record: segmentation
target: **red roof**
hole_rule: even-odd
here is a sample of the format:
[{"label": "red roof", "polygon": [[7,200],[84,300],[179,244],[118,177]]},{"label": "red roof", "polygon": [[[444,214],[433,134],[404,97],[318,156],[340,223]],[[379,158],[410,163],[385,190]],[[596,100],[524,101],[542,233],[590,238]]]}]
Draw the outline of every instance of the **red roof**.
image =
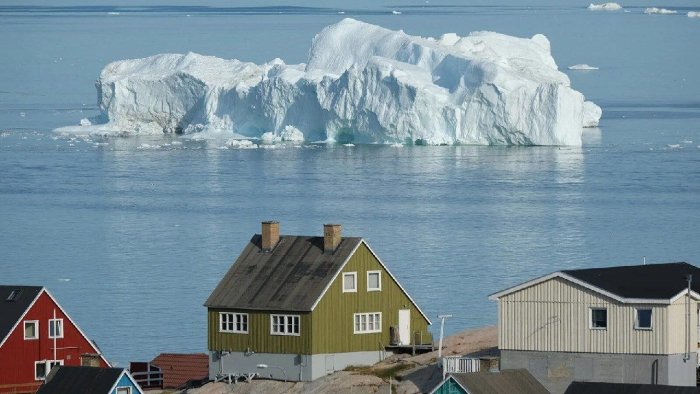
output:
[{"label": "red roof", "polygon": [[209,360],[207,354],[186,354],[162,353],[152,360],[151,364],[160,367],[163,375],[163,388],[178,388],[191,380],[207,378],[209,373],[208,364]]}]

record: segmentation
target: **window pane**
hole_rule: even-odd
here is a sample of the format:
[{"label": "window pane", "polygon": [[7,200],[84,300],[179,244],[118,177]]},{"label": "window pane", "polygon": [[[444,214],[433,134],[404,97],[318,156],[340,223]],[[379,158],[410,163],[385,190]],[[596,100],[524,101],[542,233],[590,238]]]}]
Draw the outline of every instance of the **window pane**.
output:
[{"label": "window pane", "polygon": [[380,287],[379,282],[380,274],[378,273],[369,273],[368,276],[368,288],[371,289],[377,289]]},{"label": "window pane", "polygon": [[355,315],[355,330],[356,332],[360,332],[361,329],[360,324],[360,317],[359,315]]},{"label": "window pane", "polygon": [[43,361],[39,363],[35,364],[35,377],[38,379],[44,379],[46,375],[46,365]]},{"label": "window pane", "polygon": [[375,329],[379,331],[381,330],[381,314],[377,313],[376,315],[375,313]]},{"label": "window pane", "polygon": [[594,309],[591,311],[592,315],[592,327],[597,328],[607,328],[607,310],[605,309]]},{"label": "window pane", "polygon": [[357,276],[353,275],[346,275],[348,274],[344,275],[344,290],[355,290],[356,288],[355,281]]},{"label": "window pane", "polygon": [[36,332],[36,325],[35,321],[30,323],[25,323],[25,338],[35,338],[37,337]]},{"label": "window pane", "polygon": [[652,310],[650,309],[638,309],[637,312],[637,320],[638,328],[651,328]]}]

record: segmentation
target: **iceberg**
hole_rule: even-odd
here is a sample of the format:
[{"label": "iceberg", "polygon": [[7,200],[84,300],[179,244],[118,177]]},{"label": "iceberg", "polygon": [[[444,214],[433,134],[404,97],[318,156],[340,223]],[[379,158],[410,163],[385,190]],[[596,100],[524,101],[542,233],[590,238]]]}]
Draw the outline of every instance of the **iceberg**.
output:
[{"label": "iceberg", "polygon": [[323,29],[313,40],[306,64],[287,65],[280,59],[258,64],[195,54],[162,54],[140,59],[116,61],[105,66],[96,82],[101,124],[95,119],[88,125],[61,127],[58,132],[89,132],[118,135],[174,133],[193,134],[221,129],[239,137],[269,141],[321,141],[337,143],[527,145],[581,145],[582,126],[597,126],[601,112],[598,106],[585,100],[583,94],[571,88],[568,76],[559,70],[551,54],[549,39],[540,33],[530,38],[519,38],[492,32],[473,32],[464,37],[451,33],[435,38],[423,38],[350,19],[345,19]]},{"label": "iceberg", "polygon": [[687,14],[688,17],[691,18],[700,18],[700,11],[689,11]]},{"label": "iceberg", "polygon": [[599,4],[595,4],[591,3],[588,7],[589,10],[598,11],[602,10],[605,11],[614,11],[619,10],[623,8],[620,4],[612,2],[608,2],[608,3]]},{"label": "iceberg", "polygon": [[646,8],[644,12],[646,14],[677,14],[677,11],[673,10],[669,10],[664,8],[660,8],[653,7],[649,8]]}]

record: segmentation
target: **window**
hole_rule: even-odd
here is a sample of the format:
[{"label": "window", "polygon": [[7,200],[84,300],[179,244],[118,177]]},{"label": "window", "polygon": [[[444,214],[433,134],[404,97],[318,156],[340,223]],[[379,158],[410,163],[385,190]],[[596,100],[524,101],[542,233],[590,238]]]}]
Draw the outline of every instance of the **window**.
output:
[{"label": "window", "polygon": [[652,328],[652,308],[640,308],[636,309],[636,313],[635,326],[636,329],[651,330]]},{"label": "window", "polygon": [[36,319],[31,321],[25,321],[24,324],[24,338],[25,340],[29,340],[38,339],[39,337],[39,328],[38,330],[39,323]]},{"label": "window", "polygon": [[591,321],[590,328],[595,329],[607,329],[607,309],[603,308],[591,308]]},{"label": "window", "polygon": [[129,387],[117,387],[116,392],[116,394],[131,394],[131,388]]},{"label": "window", "polygon": [[239,333],[248,333],[248,313],[224,313],[223,311],[220,315],[220,332]]},{"label": "window", "polygon": [[44,360],[40,361],[35,361],[35,380],[44,380],[53,367],[58,366],[64,365],[63,360]]},{"label": "window", "polygon": [[50,319],[49,322],[49,338],[63,338],[63,319]]},{"label": "window", "polygon": [[367,274],[367,291],[381,291],[381,271],[368,271]]},{"label": "window", "polygon": [[343,292],[357,292],[357,273],[355,272],[351,272],[347,273],[343,273]]},{"label": "window", "polygon": [[354,314],[354,334],[372,333],[381,332],[381,312],[374,312],[370,313],[358,313]]},{"label": "window", "polygon": [[14,290],[13,289],[6,299],[8,302],[14,301],[18,298],[22,291],[23,290],[17,289]]},{"label": "window", "polygon": [[300,317],[297,315],[271,315],[271,335],[300,335]]}]

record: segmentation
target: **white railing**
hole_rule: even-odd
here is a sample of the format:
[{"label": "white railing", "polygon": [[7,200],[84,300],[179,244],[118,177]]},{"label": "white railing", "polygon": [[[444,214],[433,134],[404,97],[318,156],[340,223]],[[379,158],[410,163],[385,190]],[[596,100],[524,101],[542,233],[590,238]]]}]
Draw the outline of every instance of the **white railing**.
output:
[{"label": "white railing", "polygon": [[479,372],[480,368],[480,359],[476,358],[470,358],[458,356],[452,356],[450,357],[444,357],[442,360],[443,371],[443,375],[450,373],[462,373]]}]

